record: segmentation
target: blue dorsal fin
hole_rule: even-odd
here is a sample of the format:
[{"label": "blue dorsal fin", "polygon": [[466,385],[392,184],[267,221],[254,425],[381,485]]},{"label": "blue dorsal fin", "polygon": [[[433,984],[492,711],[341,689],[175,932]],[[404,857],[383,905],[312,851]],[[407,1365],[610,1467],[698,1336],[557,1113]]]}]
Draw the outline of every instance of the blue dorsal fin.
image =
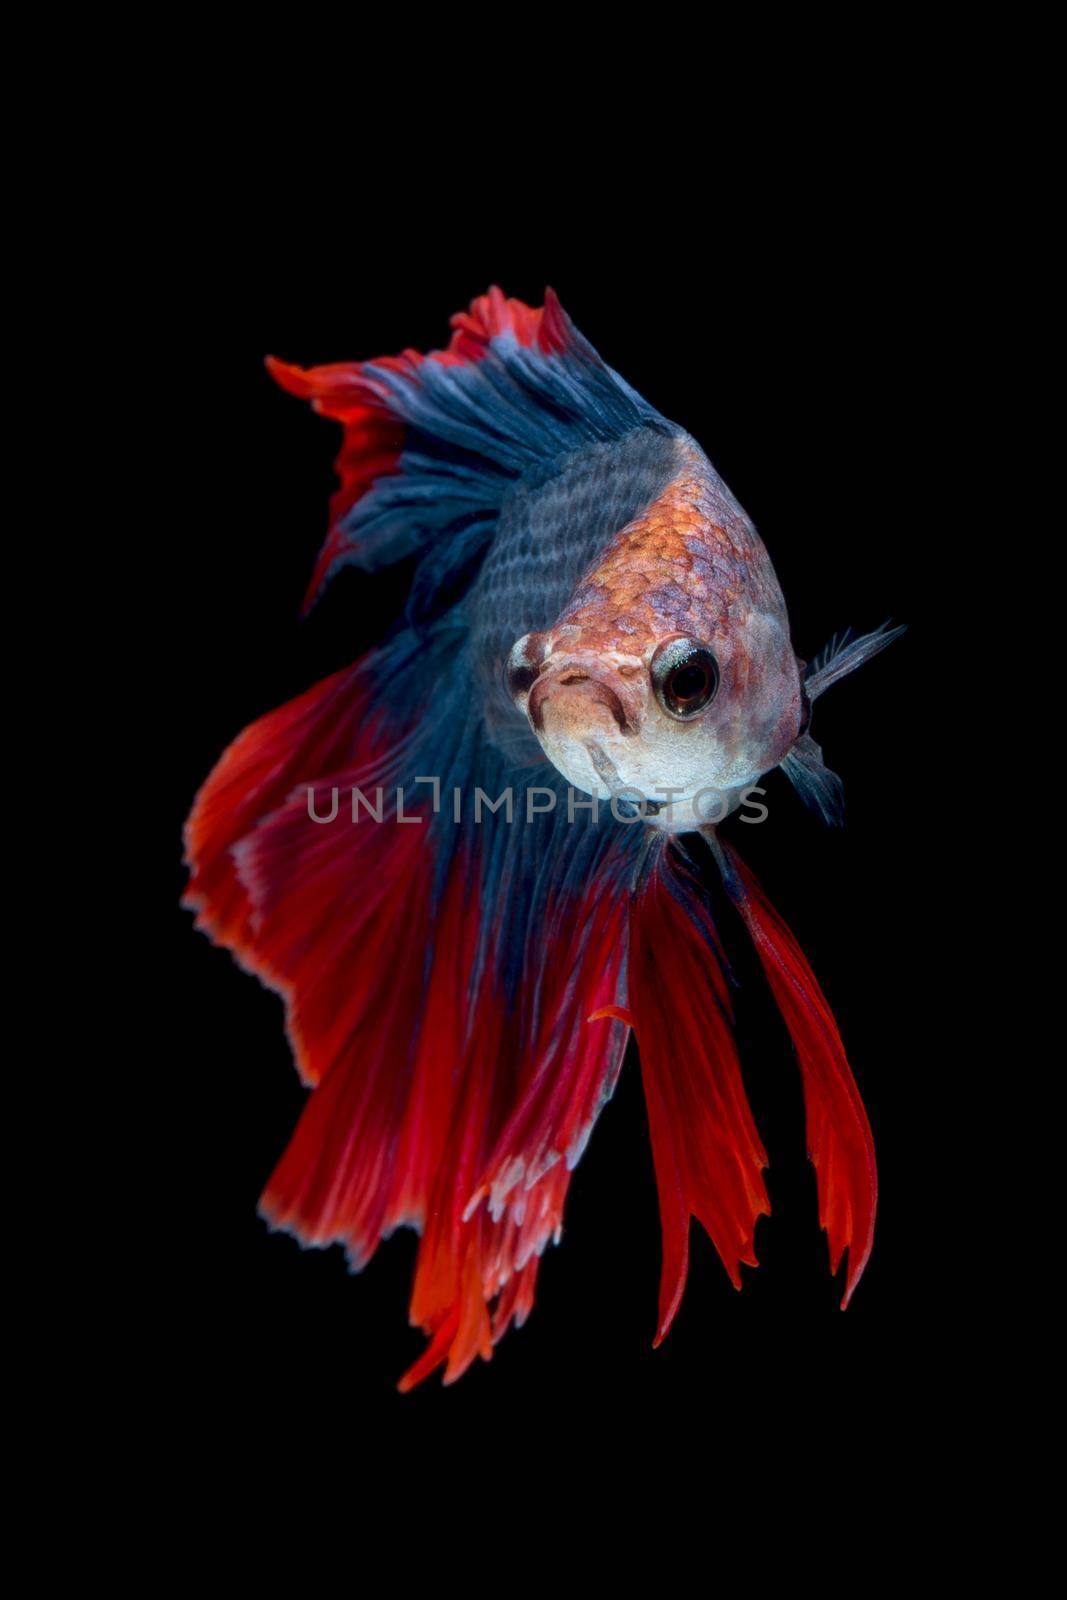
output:
[{"label": "blue dorsal fin", "polygon": [[344,425],[345,435],[336,467],[342,484],[332,500],[329,531],[305,601],[305,610],[315,603],[332,576],[346,564],[373,570],[424,551],[427,569],[417,579],[424,604],[432,609],[434,594],[445,594],[462,573],[474,571],[489,542],[506,492],[521,478],[544,470],[553,460],[588,445],[622,439],[638,428],[673,429],[608,366],[571,323],[552,290],[546,290],[544,308],[531,308],[494,288],[452,319],[453,334],[447,349],[424,356],[410,349],[397,357],[303,369],[268,358],[268,368],[280,385]]}]

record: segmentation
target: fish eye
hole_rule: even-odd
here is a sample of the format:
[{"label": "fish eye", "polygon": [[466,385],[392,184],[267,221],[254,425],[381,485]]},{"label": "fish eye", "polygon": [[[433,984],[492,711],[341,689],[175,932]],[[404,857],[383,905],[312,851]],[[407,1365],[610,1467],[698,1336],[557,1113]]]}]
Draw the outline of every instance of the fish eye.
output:
[{"label": "fish eye", "polygon": [[652,659],[650,671],[653,688],[663,709],[676,719],[688,720],[702,713],[713,700],[719,684],[719,670],[715,655],[705,646],[687,638],[674,638],[659,646]]},{"label": "fish eye", "polygon": [[539,674],[544,655],[543,636],[528,633],[518,640],[512,648],[505,663],[504,670],[505,687],[513,699],[529,690]]},{"label": "fish eye", "polygon": [[528,691],[538,676],[538,669],[523,663],[509,664],[506,670],[506,680],[508,689],[513,698]]}]

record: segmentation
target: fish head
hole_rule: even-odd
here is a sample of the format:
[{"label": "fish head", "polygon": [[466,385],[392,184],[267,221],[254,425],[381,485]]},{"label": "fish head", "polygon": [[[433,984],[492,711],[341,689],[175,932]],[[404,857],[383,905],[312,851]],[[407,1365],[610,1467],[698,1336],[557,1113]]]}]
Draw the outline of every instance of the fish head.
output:
[{"label": "fish head", "polygon": [[505,663],[505,683],[514,704],[524,713],[547,758],[573,787],[598,798],[632,804],[656,827],[677,833],[718,821],[741,802],[745,790],[784,759],[802,731],[805,708],[800,666],[790,640],[784,602],[763,547],[747,519],[732,529],[701,500],[699,479],[648,518],[624,530],[595,569],[587,574],[553,626],[518,638]]},{"label": "fish head", "polygon": [[721,819],[740,802],[743,792],[785,757],[801,730],[802,702],[799,667],[786,631],[775,617],[753,612],[741,627],[684,633],[676,629],[649,632],[645,638],[593,638],[568,625],[518,639],[507,660],[506,681],[511,697],[526,716],[548,759],[574,788],[601,798],[632,802],[656,826],[679,832]]}]

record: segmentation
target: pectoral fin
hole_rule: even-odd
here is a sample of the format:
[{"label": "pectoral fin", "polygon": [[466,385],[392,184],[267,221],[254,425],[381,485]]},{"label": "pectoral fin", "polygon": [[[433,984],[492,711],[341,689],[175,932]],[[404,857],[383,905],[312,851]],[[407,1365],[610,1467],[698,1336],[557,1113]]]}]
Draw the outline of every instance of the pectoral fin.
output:
[{"label": "pectoral fin", "polygon": [[806,805],[813,810],[830,826],[842,825],[844,817],[844,787],[841,778],[824,764],[822,748],[806,733],[801,735],[782,762],[781,767]]}]

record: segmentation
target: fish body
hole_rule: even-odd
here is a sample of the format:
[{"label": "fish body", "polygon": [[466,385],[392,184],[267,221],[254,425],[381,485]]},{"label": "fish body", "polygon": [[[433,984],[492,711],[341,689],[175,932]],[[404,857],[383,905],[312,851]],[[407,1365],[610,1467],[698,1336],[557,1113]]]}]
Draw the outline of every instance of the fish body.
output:
[{"label": "fish body", "polygon": [[559,1237],[569,1176],[616,1081],[630,1030],[638,1037],[665,1240],[657,1341],[667,1332],[685,1285],[690,1217],[704,1224],[737,1287],[767,1201],[764,1152],[747,1104],[732,1036],[729,974],[706,887],[693,867],[689,840],[701,833],[750,932],[797,1049],[833,1271],[848,1250],[847,1302],[871,1252],[877,1180],[869,1126],[829,1008],[796,942],[717,826],[765,772],[781,764],[805,799],[830,819],[840,812],[840,786],[808,732],[813,699],[895,636],[884,631],[844,645],[807,669],[793,651],[783,596],[759,536],[696,442],[646,403],[594,353],[551,295],[535,310],[492,290],[455,318],[447,350],[306,370],[270,362],[275,378],[344,426],[339,488],[307,603],[344,564],[370,569],[418,556],[406,617],[375,652],[244,730],[197,795],[186,836],[197,924],[283,995],[297,1067],[313,1093],[261,1202],[266,1220],[310,1244],[341,1243],[356,1267],[400,1224],[422,1234],[410,1313],[430,1341],[402,1388],[443,1365],[450,1382],[531,1311],[542,1252]]}]

